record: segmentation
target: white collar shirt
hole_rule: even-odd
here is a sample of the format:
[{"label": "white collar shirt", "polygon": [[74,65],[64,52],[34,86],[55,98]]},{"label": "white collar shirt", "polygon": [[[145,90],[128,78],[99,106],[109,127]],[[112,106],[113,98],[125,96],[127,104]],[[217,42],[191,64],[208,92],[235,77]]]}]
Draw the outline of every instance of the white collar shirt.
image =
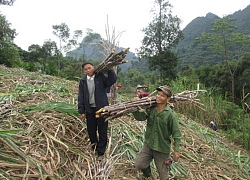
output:
[{"label": "white collar shirt", "polygon": [[93,80],[95,76],[96,75],[90,76],[88,76],[87,74],[87,80]]}]

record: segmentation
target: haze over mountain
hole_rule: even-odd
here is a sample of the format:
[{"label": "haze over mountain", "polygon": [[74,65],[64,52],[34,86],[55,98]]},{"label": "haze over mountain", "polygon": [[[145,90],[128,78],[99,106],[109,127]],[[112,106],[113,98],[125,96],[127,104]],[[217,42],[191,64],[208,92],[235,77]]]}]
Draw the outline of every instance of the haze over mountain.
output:
[{"label": "haze over mountain", "polygon": [[[194,19],[183,29],[184,39],[179,42],[179,44],[172,50],[178,53],[179,59],[178,69],[180,70],[183,65],[188,65],[195,68],[199,67],[199,66],[207,64],[214,65],[224,60],[222,55],[211,51],[203,46],[194,42],[195,38],[200,37],[202,32],[209,33],[213,26],[212,24],[215,20],[220,18],[220,17],[210,12],[208,12],[205,17],[198,17]],[[229,18],[236,19],[235,24],[237,28],[236,32],[238,32],[246,34],[250,34],[250,25],[249,21],[250,17],[250,4],[245,9],[237,11],[232,14],[228,15]],[[87,59],[98,60],[104,60],[105,57],[97,47],[90,43],[78,49],[73,51],[68,54],[70,56],[80,58],[84,52]],[[122,71],[126,71],[132,66],[137,66],[136,69],[142,69],[147,70],[147,63],[138,63],[138,59],[136,56],[136,52],[129,52],[125,59],[129,60],[131,62],[121,65]],[[121,47],[116,51],[118,51],[128,47]],[[81,44],[86,44],[84,38]]]}]

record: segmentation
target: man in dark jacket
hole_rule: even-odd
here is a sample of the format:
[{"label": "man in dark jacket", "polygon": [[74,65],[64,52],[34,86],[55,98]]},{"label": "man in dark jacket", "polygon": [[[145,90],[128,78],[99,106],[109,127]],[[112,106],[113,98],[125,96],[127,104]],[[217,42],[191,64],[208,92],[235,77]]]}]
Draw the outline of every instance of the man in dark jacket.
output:
[{"label": "man in dark jacket", "polygon": [[[117,81],[117,77],[115,73],[112,69],[105,74],[94,74],[94,68],[93,64],[89,62],[84,62],[82,68],[85,74],[79,83],[78,102],[78,112],[82,120],[87,120],[87,129],[88,133],[93,149],[95,149],[99,156],[103,156],[105,152],[107,144],[107,135],[108,121],[101,117],[97,119],[95,116],[96,111],[104,107],[109,105],[106,89],[113,85]],[[99,135],[97,137],[97,130]]]}]

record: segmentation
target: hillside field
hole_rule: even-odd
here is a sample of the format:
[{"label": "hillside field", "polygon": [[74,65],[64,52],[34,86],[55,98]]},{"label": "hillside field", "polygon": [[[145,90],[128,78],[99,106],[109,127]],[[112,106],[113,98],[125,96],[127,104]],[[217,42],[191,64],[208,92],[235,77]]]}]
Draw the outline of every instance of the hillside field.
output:
[{"label": "hillside field", "polygon": [[[136,154],[141,148],[144,136],[145,128],[145,122],[138,122],[129,114],[109,121],[109,139],[108,148],[104,158],[99,162],[89,146],[89,141],[86,129],[86,123],[81,121],[77,112],[77,102],[78,82],[70,81],[57,77],[41,74],[37,72],[29,72],[22,69],[10,68],[0,65],[0,168],[0,179],[26,179],[31,180],[39,179],[50,180],[106,179],[119,180],[124,179],[133,180],[140,179],[141,173],[135,171],[133,165],[133,160]],[[179,162],[174,162],[171,166],[170,174],[172,179],[189,180],[246,180],[250,179],[250,154],[240,147],[227,140],[220,132],[212,131],[209,127],[199,124],[183,115],[178,113],[182,135],[183,135],[182,155]],[[154,178],[157,179],[157,174],[154,164],[152,164]],[[118,91],[118,97],[121,96]]]}]

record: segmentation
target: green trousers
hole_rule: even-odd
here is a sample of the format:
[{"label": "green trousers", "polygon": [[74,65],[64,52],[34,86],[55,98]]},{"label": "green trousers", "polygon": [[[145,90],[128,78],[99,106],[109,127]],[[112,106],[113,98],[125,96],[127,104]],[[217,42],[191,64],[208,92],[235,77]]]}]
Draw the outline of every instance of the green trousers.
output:
[{"label": "green trousers", "polygon": [[151,171],[150,164],[153,159],[156,166],[159,176],[160,180],[167,180],[169,177],[169,165],[165,164],[165,161],[169,158],[169,154],[163,153],[150,149],[146,143],[144,143],[142,148],[135,159],[135,168],[142,171],[144,176],[147,177],[148,177],[152,176]]}]

